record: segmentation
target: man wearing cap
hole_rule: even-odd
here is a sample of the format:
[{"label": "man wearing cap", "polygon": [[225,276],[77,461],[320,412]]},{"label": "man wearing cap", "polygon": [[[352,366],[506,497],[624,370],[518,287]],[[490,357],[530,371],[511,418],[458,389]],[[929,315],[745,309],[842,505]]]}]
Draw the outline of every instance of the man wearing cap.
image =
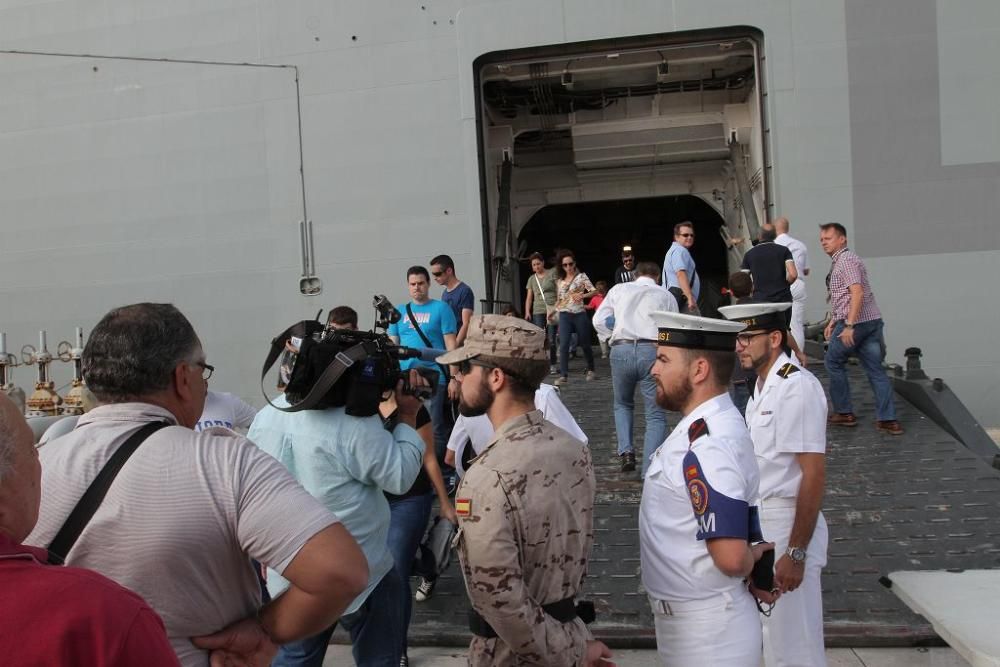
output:
[{"label": "man wearing cap", "polygon": [[735,339],[743,324],[670,312],[657,312],[652,314],[658,329],[657,357],[652,372],[657,382],[657,400],[662,407],[683,413],[683,419],[653,456],[644,484],[639,518],[642,580],[653,609],[660,664],[683,666],[701,664],[758,667],[762,629],[754,601],[744,582],[762,555],[774,546],[762,542],[755,504],[758,493],[758,470],[749,433],[727,390],[735,361]]},{"label": "man wearing cap", "polygon": [[[644,399],[645,434],[641,458],[641,473],[645,475],[651,454],[665,439],[667,431],[666,413],[656,403],[656,384],[650,373],[655,358],[657,329],[650,316],[653,311],[677,311],[676,298],[655,283],[661,269],[654,263],[642,261],[635,270],[638,276],[633,282],[615,285],[594,313],[593,324],[599,336],[610,336],[610,358],[614,395],[614,414],[619,456],[623,472],[635,471],[636,461],[632,438],[635,388],[639,386]],[[608,318],[614,318],[614,329],[608,328]]]},{"label": "man wearing cap", "polygon": [[497,433],[471,465],[457,490],[455,506],[459,521],[457,541],[462,570],[472,607],[469,624],[474,636],[469,649],[469,663],[474,667],[533,664],[557,666],[608,665],[609,650],[602,643],[593,641],[574,600],[581,589],[593,540],[592,523],[595,483],[590,453],[586,445],[544,419],[534,405],[534,394],[547,370],[543,330],[518,318],[497,315],[473,316],[465,345],[437,359],[441,364],[458,364],[461,414],[468,417],[487,414]]},{"label": "man wearing cap", "polygon": [[761,521],[763,533],[775,542],[777,559],[774,584],[781,596],[770,616],[763,619],[764,656],[766,665],[825,666],[822,602],[820,576],[826,562],[828,536],[826,524],[820,511],[824,490],[827,404],[822,385],[810,372],[795,365],[788,352],[785,313],[793,304],[750,303],[719,308],[727,319],[745,324],[747,328],[737,336],[737,348],[742,368],[756,371],[757,380],[745,411],[760,472]]}]

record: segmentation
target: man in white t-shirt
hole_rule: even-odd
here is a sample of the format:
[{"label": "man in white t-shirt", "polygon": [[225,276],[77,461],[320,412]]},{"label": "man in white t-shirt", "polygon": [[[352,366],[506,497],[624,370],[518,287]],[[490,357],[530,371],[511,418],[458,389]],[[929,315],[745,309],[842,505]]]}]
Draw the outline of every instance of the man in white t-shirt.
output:
[{"label": "man in white t-shirt", "polygon": [[[446,463],[454,467],[459,476],[464,475],[465,470],[462,461],[466,446],[471,443],[475,457],[479,454],[493,438],[495,431],[491,422],[485,415],[474,417],[460,416],[456,420],[452,434],[447,444]],[[535,407],[542,411],[544,418],[566,431],[575,438],[585,443],[589,442],[587,437],[559,397],[557,388],[552,385],[542,383],[535,393]]]},{"label": "man in white t-shirt", "polygon": [[790,287],[792,298],[792,308],[790,330],[800,350],[804,351],[804,321],[807,295],[804,279],[810,272],[808,253],[806,245],[788,234],[789,222],[786,217],[780,217],[773,222],[777,236],[774,243],[787,247],[792,254],[797,272],[797,278]]},{"label": "man in white t-shirt", "polygon": [[233,430],[240,429],[243,433],[249,428],[257,412],[257,410],[234,394],[209,390],[207,394],[203,413],[194,427],[199,432],[211,427],[221,427]]},{"label": "man in white t-shirt", "polygon": [[[120,446],[140,429],[158,422],[164,424],[136,449],[110,485],[106,496],[64,557],[66,564],[95,570],[140,595],[163,619],[170,642],[183,667],[207,667],[213,651],[219,664],[267,664],[280,645],[311,635],[332,624],[367,584],[368,570],[364,555],[338,518],[300,486],[280,463],[228,429],[210,428],[200,433],[191,430],[202,413],[212,366],[207,363],[200,341],[187,319],[173,305],[145,303],[113,309],[95,327],[83,352],[83,377],[102,404],[80,418],[78,428],[40,448],[43,493],[38,523],[24,543],[47,549],[84,493]],[[292,582],[288,592],[264,606],[251,557],[267,565]]]},{"label": "man in white t-shirt", "polygon": [[763,641],[765,664],[769,667],[781,665],[825,666],[821,571],[827,560],[828,530],[820,509],[824,495],[827,403],[822,385],[810,372],[794,364],[786,348],[785,313],[792,304],[750,303],[719,308],[725,318],[747,324],[746,332],[736,339],[741,366],[757,372],[756,386],[747,405],[746,416],[760,472],[761,525],[764,536],[776,543],[775,587],[780,597],[768,618],[763,618]]}]

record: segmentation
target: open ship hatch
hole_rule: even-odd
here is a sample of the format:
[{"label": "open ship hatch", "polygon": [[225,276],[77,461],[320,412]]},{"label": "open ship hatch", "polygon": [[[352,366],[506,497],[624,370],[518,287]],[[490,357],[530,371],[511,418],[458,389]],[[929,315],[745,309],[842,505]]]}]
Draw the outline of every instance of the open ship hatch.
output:
[{"label": "open ship hatch", "polygon": [[[534,250],[552,252],[552,248],[530,248],[524,231],[536,213],[547,206],[637,200],[659,200],[663,205],[663,225],[674,219],[668,206],[683,197],[697,197],[716,212],[705,231],[724,240],[752,237],[768,211],[766,132],[759,53],[761,36],[750,29],[723,33],[687,33],[526,49],[486,55],[476,62],[485,249],[493,300],[520,303],[525,253]],[[649,234],[627,220],[613,221],[614,235],[598,229],[586,239],[573,239],[574,251],[617,257],[620,246],[634,244]],[[713,243],[720,255],[712,264],[735,269],[748,243]],[[646,258],[660,259],[666,247],[644,248]],[[587,244],[602,243],[608,247],[583,247]]]}]

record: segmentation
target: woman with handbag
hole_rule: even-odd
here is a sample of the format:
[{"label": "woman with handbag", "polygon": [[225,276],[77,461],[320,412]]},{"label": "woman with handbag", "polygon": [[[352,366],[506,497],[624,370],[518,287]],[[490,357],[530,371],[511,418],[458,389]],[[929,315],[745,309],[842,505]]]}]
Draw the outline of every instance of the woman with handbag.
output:
[{"label": "woman with handbag", "polygon": [[558,322],[558,313],[555,306],[557,293],[555,278],[552,271],[545,268],[545,261],[542,253],[536,252],[530,256],[532,274],[526,283],[525,318],[546,331],[550,357],[550,374],[558,373],[556,363],[556,326]]},{"label": "woman with handbag", "polygon": [[590,319],[585,309],[584,300],[597,294],[596,289],[586,274],[578,270],[574,253],[565,249],[558,252],[556,270],[558,276],[556,307],[558,314],[559,337],[560,341],[560,376],[554,384],[561,385],[568,382],[568,365],[572,334],[576,332],[578,344],[583,351],[587,366],[586,381],[594,380],[594,360],[591,344],[592,332]]}]

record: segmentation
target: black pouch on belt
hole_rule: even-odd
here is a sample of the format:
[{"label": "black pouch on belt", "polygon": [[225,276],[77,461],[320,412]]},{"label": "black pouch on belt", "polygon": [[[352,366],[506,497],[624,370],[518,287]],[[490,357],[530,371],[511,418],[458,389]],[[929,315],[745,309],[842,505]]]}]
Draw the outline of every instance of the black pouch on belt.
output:
[{"label": "black pouch on belt", "polygon": [[755,564],[750,576],[753,586],[759,590],[770,591],[774,589],[774,550],[772,549],[763,553],[761,557]]}]

